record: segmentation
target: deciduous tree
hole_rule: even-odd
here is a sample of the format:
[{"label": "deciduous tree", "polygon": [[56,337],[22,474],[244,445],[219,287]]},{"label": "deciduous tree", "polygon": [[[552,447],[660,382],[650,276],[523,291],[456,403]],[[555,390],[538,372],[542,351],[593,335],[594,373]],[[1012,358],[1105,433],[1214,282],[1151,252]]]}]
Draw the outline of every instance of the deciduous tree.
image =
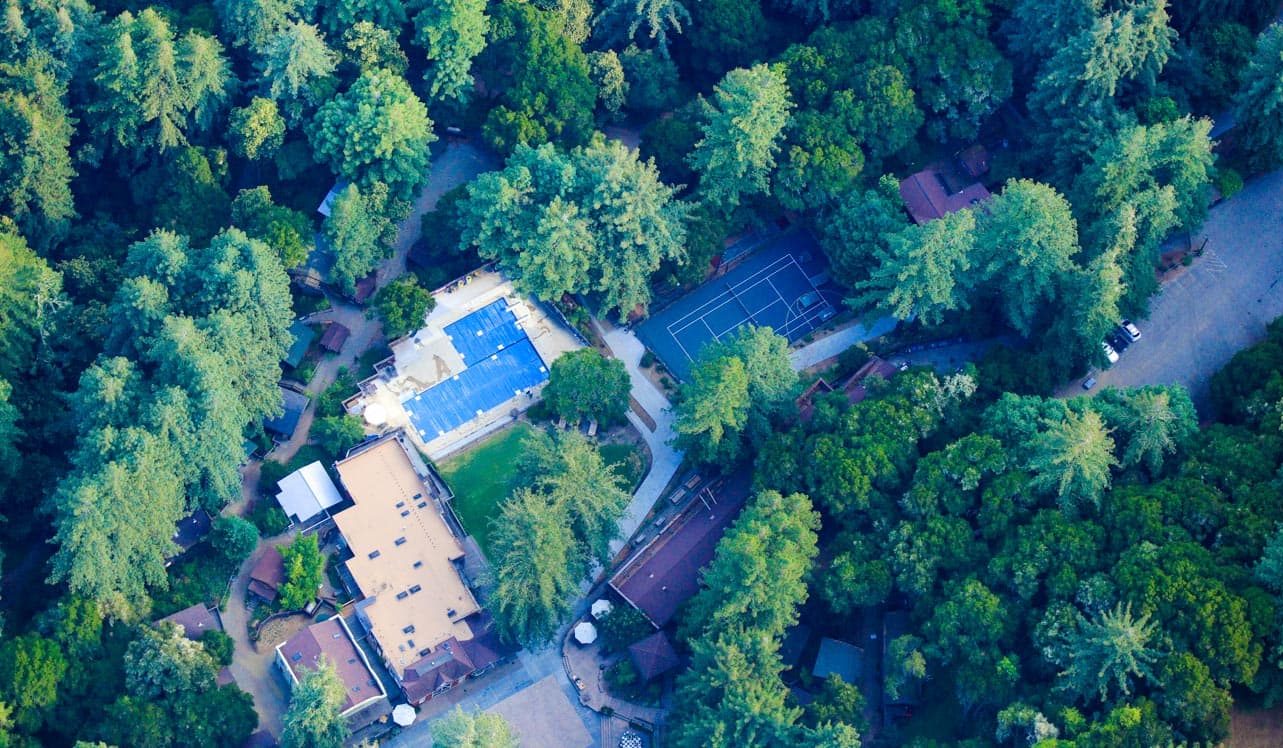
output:
[{"label": "deciduous tree", "polygon": [[283,729],[280,743],[284,748],[341,748],[350,734],[346,719],[341,713],[345,699],[346,691],[333,663],[326,661],[316,668],[308,670],[293,688],[288,708],[283,718]]},{"label": "deciduous tree", "polygon": [[595,349],[587,348],[559,355],[550,368],[549,381],[542,394],[553,413],[573,423],[588,418],[608,425],[623,421],[629,405],[630,380],[622,361],[604,356]]},{"label": "deciduous tree", "polygon": [[286,580],[279,586],[277,603],[281,610],[300,610],[315,599],[322,582],[326,559],[320,552],[316,534],[298,535],[291,544],[280,549]]},{"label": "deciduous tree", "polygon": [[419,285],[413,277],[403,277],[392,280],[377,292],[374,298],[374,306],[383,322],[384,334],[389,340],[399,338],[423,326],[428,314],[435,306],[435,300],[431,293]]},{"label": "deciduous tree", "polygon": [[506,636],[526,645],[542,644],[553,633],[573,601],[583,569],[574,534],[562,515],[543,494],[522,488],[506,501],[492,523],[491,549],[494,585],[490,605]]},{"label": "deciduous tree", "polygon": [[459,706],[454,711],[434,722],[432,731],[434,748],[517,748],[519,742],[506,720],[500,714],[484,711],[466,712]]}]

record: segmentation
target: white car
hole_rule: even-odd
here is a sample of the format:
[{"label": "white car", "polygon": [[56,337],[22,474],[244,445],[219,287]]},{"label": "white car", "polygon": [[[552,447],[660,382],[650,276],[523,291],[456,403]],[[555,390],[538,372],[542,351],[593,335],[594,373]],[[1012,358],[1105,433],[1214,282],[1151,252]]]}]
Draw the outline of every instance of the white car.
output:
[{"label": "white car", "polygon": [[1119,328],[1129,337],[1133,343],[1141,338],[1141,332],[1137,326],[1128,320],[1124,320],[1119,324]]},{"label": "white car", "polygon": [[1102,349],[1106,357],[1110,364],[1113,364],[1119,361],[1119,355],[1113,347],[1107,342],[1102,342]]}]

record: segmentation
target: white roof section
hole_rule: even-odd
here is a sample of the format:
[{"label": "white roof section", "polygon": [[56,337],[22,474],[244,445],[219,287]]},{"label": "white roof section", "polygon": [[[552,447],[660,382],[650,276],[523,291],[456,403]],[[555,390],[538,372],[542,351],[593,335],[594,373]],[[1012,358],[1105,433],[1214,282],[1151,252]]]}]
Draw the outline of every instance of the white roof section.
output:
[{"label": "white roof section", "polygon": [[298,523],[305,523],[342,501],[342,496],[320,461],[315,461],[288,475],[279,482],[277,500],[285,514]]},{"label": "white roof section", "polygon": [[318,207],[316,211],[324,217],[328,218],[331,213],[333,203],[339,194],[347,189],[348,183],[341,180],[336,182],[332,188],[327,193]]}]

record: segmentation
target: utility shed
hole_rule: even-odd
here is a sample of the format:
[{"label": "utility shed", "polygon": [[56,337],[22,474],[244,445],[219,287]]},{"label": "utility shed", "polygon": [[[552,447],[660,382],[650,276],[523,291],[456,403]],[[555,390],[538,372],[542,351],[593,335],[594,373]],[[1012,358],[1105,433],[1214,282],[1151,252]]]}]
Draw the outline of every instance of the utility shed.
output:
[{"label": "utility shed", "polygon": [[330,478],[321,462],[315,461],[280,479],[278,486],[277,500],[285,514],[296,524],[305,524],[342,501],[342,497],[338,489]]}]

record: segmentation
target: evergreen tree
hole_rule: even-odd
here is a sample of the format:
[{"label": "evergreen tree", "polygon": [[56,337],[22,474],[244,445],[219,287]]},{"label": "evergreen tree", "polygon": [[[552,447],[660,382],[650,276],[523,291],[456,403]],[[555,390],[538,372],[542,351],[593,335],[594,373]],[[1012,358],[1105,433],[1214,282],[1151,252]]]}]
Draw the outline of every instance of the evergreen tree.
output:
[{"label": "evergreen tree", "polygon": [[620,47],[637,40],[637,34],[644,29],[646,37],[650,39],[661,55],[668,56],[669,31],[680,35],[685,25],[690,23],[690,15],[680,0],[608,0],[595,20],[597,36],[607,45]]},{"label": "evergreen tree", "polygon": [[299,0],[214,0],[214,8],[218,13],[220,22],[226,38],[234,45],[241,47],[247,46],[256,51],[262,49],[272,35],[285,28],[304,14],[304,3]]},{"label": "evergreen tree", "polygon": [[862,306],[875,306],[885,309],[899,320],[919,318],[928,325],[939,324],[945,312],[968,308],[969,292],[973,284],[971,277],[976,220],[973,211],[961,210],[925,224],[910,226],[885,238],[886,247],[874,249],[877,262],[868,279],[856,285],[859,293],[852,302]]},{"label": "evergreen tree", "polygon": [[283,143],[286,130],[286,126],[275,100],[255,96],[247,106],[233,110],[230,117],[231,143],[234,152],[247,159],[252,160],[271,157]]},{"label": "evergreen tree", "polygon": [[704,100],[703,137],[688,158],[688,164],[700,174],[700,195],[715,204],[729,209],[737,206],[742,196],[769,192],[768,174],[774,166],[780,138],[793,106],[785,77],[779,69],[765,65],[758,65],[752,68],[731,70],[715,88],[712,104]]},{"label": "evergreen tree", "polygon": [[52,61],[41,52],[19,62],[0,62],[0,211],[16,220],[29,230],[46,223],[58,224],[72,217],[75,212],[70,182],[76,173],[71,161],[70,148],[73,129],[65,101],[66,87],[51,70]]},{"label": "evergreen tree", "polygon": [[1275,168],[1283,163],[1283,24],[1275,23],[1263,32],[1256,41],[1256,50],[1242,76],[1242,85],[1235,99],[1237,130],[1236,141],[1248,155],[1254,168],[1263,171]]},{"label": "evergreen tree", "polygon": [[345,700],[346,691],[333,663],[326,661],[315,669],[308,670],[293,688],[288,708],[283,717],[284,727],[280,741],[283,748],[342,748],[350,734],[346,719],[341,714]]},{"label": "evergreen tree", "polygon": [[504,503],[499,513],[492,521],[491,552],[494,585],[490,600],[490,606],[506,637],[528,646],[543,643],[552,635],[572,604],[583,569],[582,555],[576,552],[576,541],[569,524],[546,496],[522,488]]},{"label": "evergreen tree", "polygon": [[347,295],[354,294],[356,282],[370,273],[387,254],[387,247],[382,241],[386,219],[382,218],[370,204],[371,200],[362,194],[355,184],[349,184],[333,201],[330,215],[324,220],[323,233],[327,245],[334,253],[335,259],[331,272],[331,279]]},{"label": "evergreen tree", "polygon": [[305,115],[332,95],[336,84],[334,74],[339,57],[327,44],[316,26],[296,20],[268,36],[257,55],[256,66],[262,91],[269,97],[279,102],[288,122],[295,125],[300,124]]},{"label": "evergreen tree", "polygon": [[1070,635],[1056,661],[1065,669],[1059,673],[1057,687],[1077,698],[1088,700],[1096,697],[1105,702],[1115,690],[1121,697],[1131,695],[1135,679],[1153,679],[1158,654],[1150,644],[1160,629],[1147,615],[1133,616],[1130,604],[1124,605],[1120,603],[1113,610],[1104,612],[1090,620],[1079,616],[1076,628]]},{"label": "evergreen tree", "polygon": [[1098,504],[1102,494],[1110,483],[1110,469],[1118,464],[1113,454],[1114,442],[1097,412],[1089,410],[1080,415],[1069,413],[1063,420],[1049,424],[1047,430],[1035,437],[1029,468],[1034,475],[1031,485],[1039,490],[1052,490],[1065,507],[1072,507],[1082,504]]},{"label": "evergreen tree", "polygon": [[556,513],[563,515],[583,549],[581,554],[586,560],[595,561],[605,567],[612,556],[609,544],[619,536],[618,522],[632,498],[617,467],[605,462],[597,448],[577,431],[555,433],[552,437],[542,434],[531,438],[527,443],[529,455],[529,473],[534,476],[532,486],[547,496]]},{"label": "evergreen tree", "polygon": [[485,0],[427,0],[413,19],[416,32],[415,39],[432,63],[425,75],[429,95],[436,100],[453,100],[466,101],[473,86],[471,71],[473,60],[485,47],[489,23]]}]

